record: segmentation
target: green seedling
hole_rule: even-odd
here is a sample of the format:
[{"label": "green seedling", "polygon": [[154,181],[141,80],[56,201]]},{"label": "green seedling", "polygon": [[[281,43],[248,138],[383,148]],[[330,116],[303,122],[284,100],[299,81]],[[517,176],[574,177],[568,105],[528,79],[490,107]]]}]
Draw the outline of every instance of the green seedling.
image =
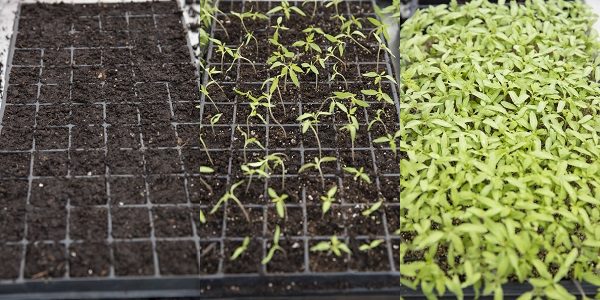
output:
[{"label": "green seedling", "polygon": [[280,246],[279,247],[279,242],[281,234],[281,231],[279,225],[276,225],[276,226],[273,238],[273,243],[269,249],[269,250],[266,256],[262,259],[261,264],[265,265],[269,263],[272,259],[275,254],[278,250],[284,253],[284,249]]},{"label": "green seedling", "polygon": [[325,181],[323,172],[322,168],[322,164],[325,163],[330,162],[337,161],[337,157],[315,157],[313,163],[306,163],[302,165],[298,172],[301,173],[309,169],[314,169],[318,171],[320,175],[323,189],[325,186]]},{"label": "green seedling", "polygon": [[219,71],[223,72],[224,66],[224,59],[226,55],[228,55],[232,58],[236,57],[235,56],[234,49],[230,47],[229,47],[224,43],[217,39],[211,38],[215,50],[220,56],[220,60],[221,70]]},{"label": "green seedling", "polygon": [[[338,63],[335,63],[332,68],[332,72],[333,72],[330,77],[330,81],[334,81],[339,77],[341,77],[342,78],[345,85],[346,91],[348,88],[348,84],[347,80],[344,75],[340,73],[338,67]],[[333,57],[336,57],[334,54]]]},{"label": "green seedling", "polygon": [[[206,166],[200,166],[199,169],[199,173],[204,175],[208,174],[212,174],[214,173],[214,169],[210,167]],[[213,193],[213,189],[212,188],[202,177],[198,177],[203,185],[207,188],[209,194],[211,194]]]},{"label": "green seedling", "polygon": [[383,109],[378,109],[376,112],[376,114],[373,118],[368,124],[367,130],[371,132],[371,128],[377,123],[381,124],[384,128],[384,130],[387,134],[388,131],[386,123],[384,122],[382,118],[382,114],[385,115],[385,111]]},{"label": "green seedling", "polygon": [[367,209],[363,211],[362,212],[361,214],[366,217],[370,216],[372,214],[378,210],[382,206],[383,202],[383,200],[381,200],[375,203]]},{"label": "green seedling", "polygon": [[368,174],[364,172],[364,167],[359,167],[361,168],[357,169],[353,167],[345,167],[344,166],[343,171],[352,175],[355,182],[359,179],[364,182],[368,184],[371,184],[371,180]]},{"label": "green seedling", "polygon": [[249,132],[246,132],[242,130],[238,125],[235,129],[243,136],[244,140],[243,152],[244,162],[247,162],[247,151],[248,147],[252,145],[256,145],[258,147],[263,150],[265,150],[264,146],[262,144],[258,139],[253,137],[249,137]]},{"label": "green seedling", "polygon": [[247,221],[250,222],[250,219],[248,213],[241,202],[237,197],[235,194],[235,189],[245,181],[241,180],[232,185],[229,189],[218,201],[213,207],[209,213],[209,214],[213,214],[216,213],[219,208],[224,204],[231,200],[235,202],[239,207],[242,211]]},{"label": "green seedling", "polygon": [[210,163],[214,166],[214,161],[213,161],[207,146],[203,138],[203,134],[201,132],[199,135],[199,140],[201,143],[206,154],[208,158]]},{"label": "green seedling", "polygon": [[329,8],[333,6],[335,9],[336,15],[340,15],[339,10],[339,4],[343,3],[343,0],[328,0],[326,4],[325,5],[326,8]]},{"label": "green seedling", "polygon": [[322,202],[322,213],[323,215],[327,213],[331,207],[331,206],[335,200],[335,195],[337,191],[337,186],[333,186],[327,191],[326,195],[320,197],[320,198]]},{"label": "green seedling", "polygon": [[[208,91],[208,87],[212,84],[214,84],[219,85],[215,82],[217,81],[211,80],[213,81],[209,81],[208,83],[204,85],[205,84],[200,85],[200,93],[204,95],[207,99],[208,98],[217,111],[219,111],[219,109],[210,95]],[[200,108],[199,104],[197,107],[198,108]]]},{"label": "green seedling", "polygon": [[199,214],[199,220],[201,224],[205,224],[207,221],[206,217],[202,209],[200,209]]},{"label": "green seedling", "polygon": [[280,31],[286,31],[290,29],[282,24],[282,17],[278,17],[276,21],[276,25],[271,26],[271,28],[275,29],[273,35],[269,40],[269,42],[275,45],[280,45],[279,42]]},{"label": "green seedling", "polygon": [[273,189],[269,187],[268,190],[268,194],[271,199],[272,203],[274,203],[276,210],[278,216],[283,219],[285,218],[286,213],[285,200],[289,197],[286,194],[278,195],[276,191]]},{"label": "green seedling", "polygon": [[231,261],[233,261],[240,257],[243,253],[247,250],[250,243],[250,237],[245,237],[241,245],[235,249],[233,253],[230,258]]},{"label": "green seedling", "polygon": [[401,132],[399,129],[394,135],[388,134],[385,136],[380,137],[373,140],[373,143],[379,144],[383,143],[387,143],[394,154],[397,158],[398,152],[398,145],[396,141],[396,140],[400,140]]},{"label": "green seedling", "polygon": [[215,134],[214,126],[215,128],[215,126],[219,121],[223,114],[221,113],[217,113],[219,114],[216,114],[210,118],[211,129],[213,133],[214,136]]},{"label": "green seedling", "polygon": [[315,42],[314,33],[311,32],[311,33],[306,36],[305,40],[297,41],[292,44],[292,46],[297,47],[303,47],[304,52],[307,53],[312,53],[312,51],[315,51],[319,53],[322,53],[322,51],[318,44]]},{"label": "green seedling", "polygon": [[378,240],[374,240],[369,243],[366,243],[359,246],[359,251],[363,251],[364,252],[369,251],[376,248],[385,242],[383,241],[385,240],[379,239]]},{"label": "green seedling", "polygon": [[277,76],[284,79],[284,90],[286,90],[287,83],[288,77],[290,78],[293,83],[296,87],[301,87],[296,73],[303,73],[302,68],[295,63],[291,62],[287,63],[284,63],[280,61],[276,61],[271,65],[270,69],[275,69],[279,68],[279,73]]},{"label": "green seedling", "polygon": [[285,182],[284,180],[286,171],[284,162],[282,157],[286,157],[286,155],[282,153],[273,153],[267,155],[263,158],[255,162],[248,163],[242,166],[245,169],[251,170],[249,171],[254,173],[252,174],[257,174],[263,178],[270,178],[271,174],[275,168],[279,167],[281,168],[282,182],[282,188],[285,188]]},{"label": "green seedling", "polygon": [[374,78],[374,82],[378,87],[377,91],[373,89],[363,90],[360,91],[365,95],[370,96],[375,96],[378,101],[384,101],[394,106],[394,103],[390,96],[382,91],[382,79],[386,79],[396,84],[397,84],[395,80],[392,76],[388,75],[384,71],[379,74],[375,72],[369,72],[362,75],[365,77]]},{"label": "green seedling", "polygon": [[258,12],[254,12],[250,11],[241,13],[235,12],[232,11],[231,14],[239,19],[245,32],[249,34],[249,31],[245,25],[245,24],[244,20],[249,19],[254,21],[259,20],[267,20],[270,18],[269,17],[262,13]]},{"label": "green seedling", "polygon": [[319,124],[321,116],[327,116],[332,114],[328,112],[322,112],[321,111],[314,113],[304,113],[296,119],[301,122],[302,126],[302,134],[306,133],[310,128],[313,133],[317,141],[319,152],[319,156],[322,156],[321,144],[317,129],[317,125]]},{"label": "green seedling", "polygon": [[278,6],[276,6],[267,12],[268,16],[279,12],[283,13],[287,21],[288,20],[290,19],[292,13],[294,13],[305,17],[306,15],[301,9],[295,6],[290,5],[288,1],[289,0],[282,0]]},{"label": "green seedling", "polygon": [[343,252],[347,254],[351,254],[351,251],[347,245],[339,240],[336,236],[332,236],[329,241],[325,241],[321,242],[310,248],[310,252],[324,252],[326,251],[335,254],[335,256],[341,256]]},{"label": "green seedling", "polygon": [[318,78],[319,72],[317,66],[313,63],[315,62],[311,62],[307,63],[302,63],[301,66],[306,69],[304,73],[313,73],[315,76],[315,88],[319,87],[318,86]]}]

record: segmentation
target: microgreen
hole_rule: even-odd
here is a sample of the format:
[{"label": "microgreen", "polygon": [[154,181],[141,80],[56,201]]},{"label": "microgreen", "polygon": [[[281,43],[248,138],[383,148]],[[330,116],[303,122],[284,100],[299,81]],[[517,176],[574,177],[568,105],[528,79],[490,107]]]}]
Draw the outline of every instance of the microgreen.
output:
[{"label": "microgreen", "polygon": [[396,140],[400,140],[401,135],[401,131],[399,129],[394,135],[388,134],[384,136],[379,137],[373,140],[373,143],[379,144],[383,143],[387,143],[392,151],[397,157],[398,153],[398,144]]},{"label": "microgreen", "polygon": [[321,121],[319,120],[321,116],[327,116],[332,114],[328,112],[323,112],[319,111],[314,113],[304,113],[296,119],[301,122],[302,126],[302,134],[306,133],[310,128],[317,141],[319,152],[319,156],[323,155],[321,149],[321,144],[316,125]]},{"label": "microgreen", "polygon": [[233,261],[240,257],[243,253],[247,250],[250,243],[250,237],[245,237],[241,245],[235,249],[230,258],[231,261]]},{"label": "microgreen", "polygon": [[314,162],[310,163],[306,163],[300,167],[299,171],[297,172],[301,173],[309,169],[314,169],[318,171],[320,175],[322,183],[323,189],[325,185],[324,173],[323,175],[322,165],[323,163],[337,161],[337,157],[314,157]]},{"label": "microgreen", "polygon": [[209,213],[209,214],[213,214],[216,213],[219,208],[230,200],[232,200],[239,206],[243,213],[246,219],[246,220],[250,221],[249,215],[241,202],[237,197],[235,194],[235,189],[245,182],[242,180],[233,184],[229,189],[218,201],[213,207]]},{"label": "microgreen", "polygon": [[362,215],[366,217],[369,216],[378,210],[380,210],[379,209],[383,203],[383,200],[381,200],[375,203],[367,209],[361,212]]},{"label": "microgreen", "polygon": [[450,291],[462,299],[464,288],[472,287],[476,292],[503,298],[502,284],[513,281],[530,284],[532,288],[520,298],[575,299],[561,284],[561,280],[577,280],[600,286],[598,271],[600,184],[598,173],[600,169],[598,100],[600,72],[594,72],[600,64],[597,53],[600,45],[592,28],[595,18],[583,1],[531,1],[520,4],[516,2],[492,4],[487,1],[470,1],[463,5],[434,6],[418,11],[402,25],[400,35],[400,132],[373,141],[390,144],[396,139],[400,156],[400,236],[411,236],[400,241],[401,284],[420,289],[429,299]]},{"label": "microgreen", "polygon": [[249,146],[254,145],[255,145],[260,148],[260,149],[265,150],[264,146],[262,144],[258,139],[253,137],[249,137],[249,132],[246,132],[241,129],[240,126],[235,127],[242,136],[243,136],[244,140],[243,152],[244,162],[247,162],[247,150]]},{"label": "microgreen", "polygon": [[359,246],[359,251],[369,251],[375,248],[384,243],[384,240],[380,239],[376,239],[378,240],[374,240],[369,243],[363,244]]},{"label": "microgreen", "polygon": [[369,131],[371,131],[371,128],[377,123],[381,124],[384,128],[384,130],[387,134],[388,131],[386,123],[384,122],[382,118],[382,114],[385,115],[385,111],[382,109],[377,109],[377,110],[374,117],[373,115],[371,121],[369,121],[367,129]]},{"label": "microgreen", "polygon": [[370,184],[371,180],[368,174],[364,172],[364,167],[361,167],[357,169],[353,167],[345,167],[344,166],[343,171],[352,175],[353,175],[353,179],[356,181],[359,179],[363,181],[368,184]]},{"label": "microgreen", "polygon": [[276,225],[275,232],[274,232],[272,244],[268,251],[266,256],[262,259],[261,264],[265,265],[269,263],[272,259],[274,255],[278,250],[283,252],[284,250],[280,245],[279,247],[279,242],[281,234],[281,231],[279,225]]},{"label": "microgreen", "polygon": [[337,191],[337,186],[333,186],[328,190],[326,194],[320,197],[320,198],[322,202],[322,214],[324,214],[328,212],[331,207],[331,206],[335,200],[335,195]]},{"label": "microgreen", "polygon": [[310,248],[310,251],[315,252],[331,252],[337,256],[341,256],[343,252],[347,254],[351,254],[351,251],[347,245],[339,240],[336,236],[332,236],[329,241],[323,241]]},{"label": "microgreen", "polygon": [[271,15],[277,13],[282,12],[287,20],[289,20],[291,16],[292,12],[293,13],[297,14],[301,16],[306,16],[306,14],[299,8],[295,6],[290,5],[288,1],[289,0],[282,0],[278,6],[276,6],[267,12],[267,14]]},{"label": "microgreen", "polygon": [[322,51],[318,44],[315,41],[315,34],[316,33],[312,32],[307,35],[306,34],[305,40],[300,40],[293,43],[292,46],[297,47],[303,47],[304,52],[307,53],[312,53],[312,51],[315,51],[319,53],[322,53]]},{"label": "microgreen", "polygon": [[284,194],[278,195],[276,191],[272,188],[268,188],[268,194],[271,199],[272,203],[274,203],[276,208],[277,215],[281,218],[285,218],[285,201],[288,197],[288,195]]}]

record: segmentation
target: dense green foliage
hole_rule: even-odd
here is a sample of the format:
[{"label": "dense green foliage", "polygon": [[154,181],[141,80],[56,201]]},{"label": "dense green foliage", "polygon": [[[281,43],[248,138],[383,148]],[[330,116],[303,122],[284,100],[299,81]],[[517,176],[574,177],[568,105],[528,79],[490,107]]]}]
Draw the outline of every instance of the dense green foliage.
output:
[{"label": "dense green foliage", "polygon": [[401,57],[401,244],[400,249],[402,282],[415,288],[419,287],[431,298],[448,290],[462,298],[462,288],[473,286],[499,298],[503,297],[501,285],[509,281],[528,282],[535,288],[521,297],[526,300],[540,294],[552,299],[574,299],[560,284],[560,280],[572,278],[600,286],[600,107],[600,73],[597,35],[591,28],[595,18],[585,4],[578,2],[536,0],[520,4],[515,2],[495,4],[484,1],[474,1],[462,6],[455,4],[420,10],[401,27]]}]

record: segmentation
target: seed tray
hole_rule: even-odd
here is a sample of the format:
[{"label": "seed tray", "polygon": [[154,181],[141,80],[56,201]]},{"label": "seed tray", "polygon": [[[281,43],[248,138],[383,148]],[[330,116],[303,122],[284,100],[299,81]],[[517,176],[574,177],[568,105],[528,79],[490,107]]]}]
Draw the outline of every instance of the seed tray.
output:
[{"label": "seed tray", "polygon": [[[397,180],[399,171],[382,166],[377,174],[375,192],[387,199],[372,228],[365,231],[351,225],[352,219],[346,219],[369,203],[349,198],[333,208],[337,213],[328,217],[343,222],[338,228],[313,228],[312,224],[327,224],[324,220],[307,218],[306,211],[318,209],[316,203],[307,203],[314,192],[304,185],[296,191],[296,202],[289,203],[282,245],[299,245],[297,260],[280,257],[273,261],[273,269],[243,260],[231,263],[227,258],[232,247],[238,246],[249,226],[239,221],[239,211],[227,206],[216,214],[219,218],[201,226],[197,220],[199,210],[209,208],[216,195],[206,195],[198,181],[198,167],[205,158],[197,139],[199,130],[210,110],[197,91],[197,76],[176,2],[79,5],[20,4],[9,56],[8,77],[0,121],[0,161],[4,167],[0,172],[0,223],[5,229],[0,235],[0,299],[29,298],[119,298],[203,296],[207,297],[314,296],[339,295],[396,298],[399,292],[397,262],[399,239],[387,230],[398,224]],[[307,251],[312,243],[326,239],[335,232],[345,240],[352,238],[354,250],[358,242],[376,238],[385,239],[380,270],[364,271],[369,265],[368,255],[362,267],[344,258],[340,269],[314,271],[323,258]],[[230,105],[231,120],[214,133],[230,133],[227,147],[211,147],[210,151],[228,171],[213,176],[216,187],[236,176],[232,170],[240,146],[232,134],[236,116],[244,110],[235,100],[225,97],[221,105]],[[255,126],[281,145],[269,144],[266,151],[285,151],[303,158],[318,150],[302,135],[296,136],[297,144],[293,147],[278,137],[274,124]],[[245,202],[247,209],[257,216],[255,225],[270,233],[274,225],[272,207],[258,197]],[[373,159],[372,166],[377,171],[376,158],[388,159],[389,149],[372,147],[369,136],[355,151]],[[270,240],[270,234],[255,237],[256,255],[262,257]],[[357,75],[375,63],[357,60],[355,67],[357,88],[363,83]],[[322,151],[339,152],[338,142],[349,142],[335,137]],[[302,269],[295,272],[275,270],[294,263]],[[371,2],[351,1],[350,5],[370,8]],[[289,187],[301,176],[286,175]],[[332,172],[325,176],[330,180],[343,181]],[[380,66],[391,72],[387,56]],[[290,98],[292,105],[302,109],[304,104]],[[392,88],[391,93],[399,110],[397,93]],[[231,2],[231,6],[244,7],[244,2]]]}]

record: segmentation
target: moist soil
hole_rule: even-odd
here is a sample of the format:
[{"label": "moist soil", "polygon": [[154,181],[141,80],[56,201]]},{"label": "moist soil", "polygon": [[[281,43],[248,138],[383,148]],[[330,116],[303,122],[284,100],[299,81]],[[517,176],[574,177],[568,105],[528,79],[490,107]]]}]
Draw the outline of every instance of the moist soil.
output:
[{"label": "moist soil", "polygon": [[[255,71],[247,62],[215,77],[222,88],[208,86],[214,104],[200,102],[195,67],[192,63],[176,2],[156,2],[145,4],[105,4],[99,5],[23,4],[0,130],[0,214],[0,259],[7,262],[0,270],[0,279],[40,279],[89,277],[128,276],[303,273],[336,272],[344,274],[378,271],[396,276],[391,279],[365,284],[368,289],[397,287],[397,238],[392,234],[399,226],[398,188],[399,158],[388,149],[372,145],[373,135],[398,127],[397,109],[365,99],[384,111],[383,122],[367,132],[372,108],[356,110],[361,128],[353,145],[347,132],[341,129],[347,122],[340,114],[323,118],[317,129],[324,156],[335,156],[339,162],[323,165],[323,182],[315,170],[297,174],[301,165],[320,155],[314,134],[310,130],[303,134],[296,118],[303,112],[316,111],[333,91],[347,90],[360,96],[360,90],[373,87],[359,74],[385,67],[385,61],[375,65],[376,56],[350,44],[339,71],[350,83],[331,79],[332,68],[315,75],[300,76],[302,87],[280,83],[281,98],[273,99],[275,107],[265,124],[257,118],[246,119],[252,109],[234,89],[260,94],[260,82],[276,74],[265,64],[272,47],[262,43],[242,48],[242,54],[258,63]],[[279,282],[273,278],[272,285],[245,287],[216,283],[206,294],[289,293],[306,289],[347,289],[357,286],[341,279],[322,286],[316,281]],[[280,42],[300,54],[291,44],[305,36],[300,30],[315,24],[332,33],[338,27],[330,18],[335,10],[319,6],[317,16],[283,21],[291,30],[281,33]],[[267,181],[253,178],[251,184],[240,170],[242,164],[260,159],[268,153],[282,153],[288,171],[283,182],[278,168]],[[228,34],[218,29],[214,33],[229,44],[241,43],[244,33],[240,21],[231,15],[219,16]],[[309,252],[310,247],[336,234],[354,253],[338,257],[330,253]],[[232,201],[208,213],[232,183],[242,178],[247,180],[235,193],[245,205],[244,211]],[[265,190],[268,186],[288,195],[284,218],[279,217]],[[259,263],[271,245],[276,224],[282,231],[281,248],[267,266]],[[346,166],[363,166],[374,184],[362,184],[341,170]],[[320,197],[333,185],[338,185],[337,200],[328,212],[322,214]],[[262,41],[273,34],[269,21],[245,23]],[[365,253],[358,250],[360,245],[379,238],[387,239],[380,248]],[[252,237],[248,249],[236,260],[228,259],[246,236]],[[244,150],[242,130],[262,142],[267,151],[253,144]],[[361,215],[362,211],[381,199],[387,205],[367,218]],[[268,12],[270,4],[247,2],[245,10]],[[372,16],[371,5],[356,7],[359,16]],[[232,2],[225,11],[243,11],[241,2]],[[216,171],[209,175],[198,172],[201,165],[210,165]],[[217,114],[222,114],[215,128],[204,126]],[[221,69],[220,55],[214,53],[209,62]],[[208,216],[205,225],[198,221],[200,209]],[[317,41],[323,50],[329,45],[326,40]],[[313,53],[300,56],[302,61],[315,57]],[[372,50],[373,38],[363,42]],[[224,69],[232,62],[225,59]],[[311,12],[309,4],[303,10]]]}]

